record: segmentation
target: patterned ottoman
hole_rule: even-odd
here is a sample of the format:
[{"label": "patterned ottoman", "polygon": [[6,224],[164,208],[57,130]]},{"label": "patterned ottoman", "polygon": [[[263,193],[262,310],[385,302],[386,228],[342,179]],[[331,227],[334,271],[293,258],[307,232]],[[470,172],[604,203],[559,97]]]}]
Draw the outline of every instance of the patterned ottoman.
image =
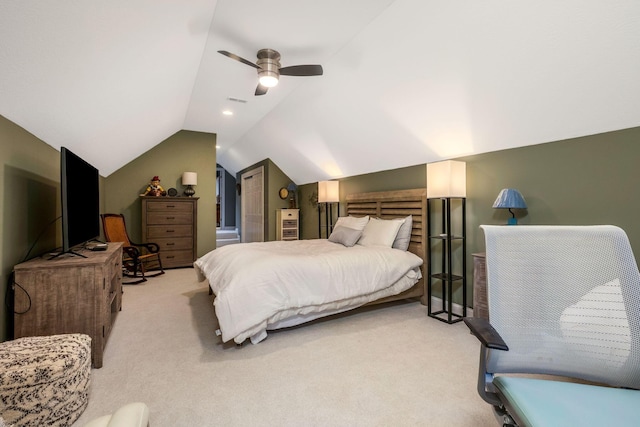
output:
[{"label": "patterned ottoman", "polygon": [[8,426],[70,426],[83,412],[88,402],[91,367],[91,338],[83,334],[66,334],[49,336],[27,337],[0,343],[0,427],[3,422]]}]

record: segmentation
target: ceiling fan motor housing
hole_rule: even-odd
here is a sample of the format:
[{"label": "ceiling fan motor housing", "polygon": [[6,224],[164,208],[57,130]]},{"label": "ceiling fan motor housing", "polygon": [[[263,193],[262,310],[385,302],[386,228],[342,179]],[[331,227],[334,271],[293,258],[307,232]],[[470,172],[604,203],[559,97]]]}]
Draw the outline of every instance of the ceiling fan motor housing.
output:
[{"label": "ceiling fan motor housing", "polygon": [[267,93],[268,89],[277,85],[281,75],[290,76],[319,76],[323,75],[323,70],[321,65],[299,65],[289,66],[281,68],[280,59],[280,53],[272,49],[260,49],[257,54],[258,60],[254,63],[239,56],[224,50],[218,50],[219,53],[256,69],[259,77],[259,83],[254,94],[257,96],[263,95]]},{"label": "ceiling fan motor housing", "polygon": [[257,55],[258,59],[256,63],[260,68],[258,71],[258,75],[262,84],[267,86],[264,82],[266,77],[267,78],[275,79],[272,87],[276,85],[280,75],[279,72],[281,65],[279,61],[280,57],[280,53],[272,49],[260,49]]}]

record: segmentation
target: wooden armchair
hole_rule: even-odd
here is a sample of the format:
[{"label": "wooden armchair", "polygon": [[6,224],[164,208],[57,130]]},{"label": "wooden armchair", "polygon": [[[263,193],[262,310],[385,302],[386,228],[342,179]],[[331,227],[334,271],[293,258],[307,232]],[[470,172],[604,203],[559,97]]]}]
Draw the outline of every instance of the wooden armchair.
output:
[{"label": "wooden armchair", "polygon": [[[164,273],[158,244],[154,243],[135,243],[130,240],[126,228],[124,216],[120,214],[107,214],[100,214],[105,238],[109,242],[123,242],[123,258],[122,262],[124,275],[136,279],[130,282],[123,282],[123,284],[136,284],[145,282],[147,277],[153,277]],[[146,272],[155,269],[160,270],[149,276]]]}]

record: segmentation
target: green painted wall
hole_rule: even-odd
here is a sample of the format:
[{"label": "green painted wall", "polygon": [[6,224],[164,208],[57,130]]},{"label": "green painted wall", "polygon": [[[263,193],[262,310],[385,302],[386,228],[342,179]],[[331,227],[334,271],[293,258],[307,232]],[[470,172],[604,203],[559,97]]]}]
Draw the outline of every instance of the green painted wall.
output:
[{"label": "green painted wall", "polygon": [[[426,179],[426,170],[424,164],[415,166],[344,178],[340,179],[340,215],[344,215],[346,196],[353,193],[387,191],[416,188],[424,188]],[[319,213],[316,202],[317,196],[317,183],[303,185],[299,187],[301,212],[300,229],[301,238],[306,239],[318,238],[318,219]],[[321,215],[324,222],[324,210]]]},{"label": "green painted wall", "polygon": [[[13,266],[23,260],[49,252],[61,246],[60,197],[60,152],[6,118],[0,116],[0,157],[2,161],[2,173],[0,177],[0,264],[0,297],[4,301]],[[215,172],[216,166],[215,135],[201,132],[180,131],[149,151],[106,178],[100,179],[101,203],[100,212],[124,212],[133,238],[140,238],[140,205],[138,194],[143,191],[153,175],[160,175],[164,189],[173,187],[183,191],[180,181],[182,171],[198,171],[198,184],[195,195],[200,197],[198,207],[198,254],[202,255],[215,248]],[[12,337],[12,315],[2,303],[0,309],[0,342]]]},{"label": "green painted wall", "polygon": [[640,182],[640,169],[636,163],[640,158],[640,127],[625,130],[485,154],[477,155],[459,159],[467,162],[468,219],[470,235],[471,250],[475,252],[484,250],[483,236],[479,224],[504,224],[509,216],[507,211],[493,209],[492,205],[500,190],[507,187],[518,188],[525,198],[529,208],[524,212],[516,212],[520,224],[553,224],[570,225],[613,224],[625,229],[633,246],[640,254],[640,225],[637,220],[637,211],[640,201],[633,192],[634,183]]},{"label": "green painted wall", "polygon": [[199,257],[215,248],[216,232],[216,186],[216,134],[188,131],[178,132],[121,168],[105,179],[105,212],[124,214],[131,240],[141,241],[141,203],[138,195],[143,193],[153,176],[158,175],[161,180],[161,185],[165,190],[176,188],[181,196],[185,187],[181,183],[182,173],[186,171],[198,172],[198,185],[194,187],[198,201],[197,239]]},{"label": "green painted wall", "polygon": [[[636,254],[640,253],[640,224],[637,220],[640,198],[636,197],[632,187],[640,181],[640,169],[637,164],[640,159],[640,127],[555,142],[459,158],[467,163],[467,252],[468,302],[472,302],[472,253],[484,251],[484,237],[479,227],[482,224],[505,224],[509,215],[508,211],[492,209],[493,202],[502,188],[518,188],[525,198],[529,208],[524,212],[516,212],[520,224],[560,224],[564,225],[613,224],[621,227],[627,232]],[[340,196],[343,204],[347,194],[354,192],[381,191],[423,187],[426,182],[426,168],[424,164],[411,167],[340,179]],[[301,237],[305,239],[318,238],[318,212],[310,201],[317,187],[316,183],[301,186]],[[461,303],[461,288],[454,295],[455,302]]]},{"label": "green painted wall", "polygon": [[[60,161],[60,152],[4,117],[0,115],[0,159],[2,159],[2,172],[0,176],[0,257],[0,297],[2,301],[0,305],[0,341],[13,338],[13,315],[4,303],[13,266],[28,259],[50,252],[61,246]],[[101,193],[104,186],[101,178]],[[101,210],[104,203],[102,197]]]}]

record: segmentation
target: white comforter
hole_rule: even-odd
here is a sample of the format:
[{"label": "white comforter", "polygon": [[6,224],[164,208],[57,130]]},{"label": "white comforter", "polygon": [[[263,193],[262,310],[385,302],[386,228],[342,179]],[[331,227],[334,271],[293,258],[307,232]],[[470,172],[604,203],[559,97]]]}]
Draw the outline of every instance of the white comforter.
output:
[{"label": "white comforter", "polygon": [[397,294],[413,286],[421,277],[420,266],[423,262],[418,256],[401,250],[381,247],[365,247],[358,245],[348,248],[324,239],[315,240],[285,241],[227,245],[214,250],[198,259],[194,264],[199,281],[207,279],[215,297],[214,304],[223,341],[233,340],[239,344],[249,337],[254,344],[265,338],[267,329],[290,326],[357,307],[374,300]]}]

